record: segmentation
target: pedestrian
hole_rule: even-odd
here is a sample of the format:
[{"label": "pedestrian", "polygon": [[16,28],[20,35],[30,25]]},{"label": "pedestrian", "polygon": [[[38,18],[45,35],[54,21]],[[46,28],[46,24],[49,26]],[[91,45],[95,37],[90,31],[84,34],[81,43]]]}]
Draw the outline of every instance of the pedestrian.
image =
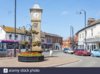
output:
[{"label": "pedestrian", "polygon": [[53,52],[52,48],[50,48],[50,56],[52,56]]}]

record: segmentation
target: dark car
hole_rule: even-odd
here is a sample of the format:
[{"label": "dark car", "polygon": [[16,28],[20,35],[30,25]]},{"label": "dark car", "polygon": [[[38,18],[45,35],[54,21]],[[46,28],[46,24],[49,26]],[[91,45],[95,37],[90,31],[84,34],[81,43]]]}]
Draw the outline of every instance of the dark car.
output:
[{"label": "dark car", "polygon": [[84,56],[90,56],[92,54],[86,50],[82,49],[77,49],[79,50],[75,50],[74,53],[75,55]]}]

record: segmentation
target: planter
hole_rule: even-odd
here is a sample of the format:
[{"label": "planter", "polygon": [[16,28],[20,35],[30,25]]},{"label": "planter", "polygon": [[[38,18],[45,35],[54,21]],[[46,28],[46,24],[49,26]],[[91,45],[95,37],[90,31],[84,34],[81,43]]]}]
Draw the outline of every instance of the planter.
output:
[{"label": "planter", "polygon": [[39,41],[35,41],[37,42],[33,42],[33,46],[41,46],[41,42]]},{"label": "planter", "polygon": [[40,33],[34,30],[32,30],[33,35],[34,34],[37,34]]},{"label": "planter", "polygon": [[18,61],[21,62],[39,62],[44,61],[44,56],[18,56]]}]

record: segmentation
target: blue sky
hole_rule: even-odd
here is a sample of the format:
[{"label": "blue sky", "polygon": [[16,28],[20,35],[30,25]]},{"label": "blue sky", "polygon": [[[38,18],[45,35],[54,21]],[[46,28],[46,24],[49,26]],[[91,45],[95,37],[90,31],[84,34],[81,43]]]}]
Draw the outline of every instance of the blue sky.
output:
[{"label": "blue sky", "polygon": [[[87,14],[87,19],[91,17],[98,19],[100,18],[100,0],[38,0],[39,5],[40,5],[42,9],[43,7],[42,23],[41,22],[42,27],[42,31],[43,31],[56,34],[60,35],[65,39],[70,36],[70,26],[71,24],[74,28],[75,33],[79,30],[84,27],[84,15],[79,15],[78,12],[83,9],[86,10]],[[29,9],[33,6],[34,2],[34,0],[17,0],[17,27],[25,26],[28,27],[30,26],[26,24],[31,24],[30,20],[30,16]],[[14,0],[0,0],[0,25],[14,26]]]}]

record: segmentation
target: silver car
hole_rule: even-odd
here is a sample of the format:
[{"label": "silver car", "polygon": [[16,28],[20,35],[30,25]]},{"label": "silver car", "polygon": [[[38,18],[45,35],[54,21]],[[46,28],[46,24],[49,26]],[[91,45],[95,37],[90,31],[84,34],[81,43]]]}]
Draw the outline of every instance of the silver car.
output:
[{"label": "silver car", "polygon": [[6,49],[0,49],[0,57],[6,57],[7,56],[7,52]]}]

